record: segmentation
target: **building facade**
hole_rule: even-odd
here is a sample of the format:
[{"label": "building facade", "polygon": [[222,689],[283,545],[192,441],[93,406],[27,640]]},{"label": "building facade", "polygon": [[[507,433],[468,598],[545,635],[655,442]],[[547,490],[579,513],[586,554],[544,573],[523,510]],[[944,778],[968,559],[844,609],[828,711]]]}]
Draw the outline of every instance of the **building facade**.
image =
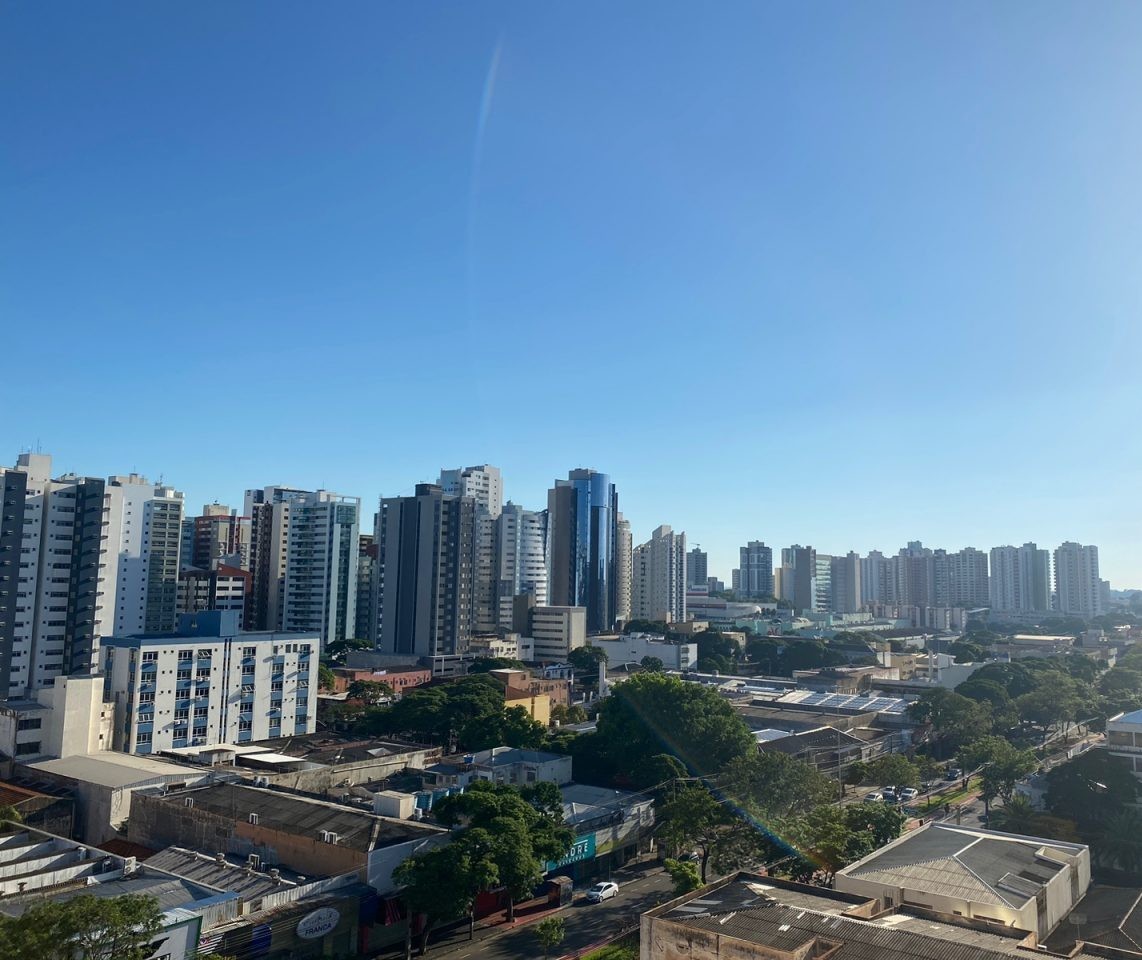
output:
[{"label": "building facade", "polygon": [[1001,612],[1044,612],[1050,610],[1050,551],[1039,549],[1035,543],[1030,542],[1018,547],[1008,545],[993,548],[990,553],[989,600],[992,609]]},{"label": "building facade", "polygon": [[445,656],[465,653],[474,625],[475,501],[472,497],[447,494],[436,484],[418,484],[412,497],[383,498],[377,518],[377,611],[372,623],[374,644],[384,653],[424,656]]},{"label": "building facade", "polygon": [[831,560],[831,589],[832,611],[836,613],[858,613],[863,605],[861,576],[862,570],[861,559],[857,553],[851,551],[844,556],[834,556]]},{"label": "building facade", "polygon": [[570,472],[567,480],[557,480],[548,495],[549,539],[549,603],[559,606],[583,606],[587,611],[588,632],[602,632],[610,629],[618,616],[618,586],[617,582],[618,498],[615,487],[607,475],[588,469],[577,469]]},{"label": "building facade", "polygon": [[1098,547],[1091,545],[1086,546],[1073,542],[1064,542],[1055,551],[1055,590],[1058,610],[1063,613],[1086,618],[1102,615],[1102,590],[1099,573]]},{"label": "building facade", "polygon": [[686,533],[675,534],[669,525],[662,525],[653,531],[651,539],[634,550],[632,561],[631,618],[671,623],[686,621],[687,569]]},{"label": "building facade", "polygon": [[106,638],[101,647],[101,671],[105,677],[104,700],[114,703],[113,748],[129,753],[148,754],[181,747],[239,743],[315,732],[320,640],[318,633],[245,633],[240,631],[240,614],[228,610],[181,615],[177,632]]},{"label": "building facade", "polygon": [[34,691],[50,686],[56,676],[90,672],[95,665],[100,635],[110,631],[114,610],[117,557],[104,553],[104,510],[107,498],[104,480],[68,476],[52,480],[50,456],[39,454],[21,454],[14,469],[0,469],[2,508],[0,512],[0,699],[34,696]]},{"label": "building facade", "polygon": [[751,598],[767,599],[774,596],[773,550],[761,541],[751,541],[739,549],[738,581],[735,590],[739,596]]},{"label": "building facade", "polygon": [[708,570],[708,555],[699,546],[695,546],[687,553],[687,587],[701,586],[708,586],[709,577]]},{"label": "building facade", "polygon": [[616,528],[615,562],[616,608],[615,618],[617,622],[628,622],[631,618],[633,566],[633,539],[630,523],[619,512]]},{"label": "building facade", "polygon": [[437,484],[445,495],[459,497],[470,497],[475,501],[477,510],[482,511],[493,519],[499,516],[503,507],[503,488],[501,472],[499,468],[485,464],[471,467],[448,470],[442,470]]}]

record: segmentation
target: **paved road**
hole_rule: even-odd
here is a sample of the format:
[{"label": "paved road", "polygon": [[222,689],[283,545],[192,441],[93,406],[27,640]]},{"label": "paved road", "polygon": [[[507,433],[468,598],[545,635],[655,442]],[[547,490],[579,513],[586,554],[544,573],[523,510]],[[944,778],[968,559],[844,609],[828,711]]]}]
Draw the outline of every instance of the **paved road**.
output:
[{"label": "paved road", "polygon": [[[651,872],[645,870],[631,877],[622,873],[616,874],[615,879],[621,886],[617,897],[600,904],[588,904],[578,889],[572,904],[554,915],[565,918],[567,935],[563,944],[554,952],[554,956],[562,956],[591,945],[625,928],[636,925],[641,914],[658,903],[670,898],[672,887],[669,877],[658,867]],[[476,941],[469,941],[466,924],[450,932],[435,932],[429,939],[428,958],[440,957],[450,960],[524,960],[543,957],[543,952],[530,925],[509,928],[503,925],[476,930]]]}]

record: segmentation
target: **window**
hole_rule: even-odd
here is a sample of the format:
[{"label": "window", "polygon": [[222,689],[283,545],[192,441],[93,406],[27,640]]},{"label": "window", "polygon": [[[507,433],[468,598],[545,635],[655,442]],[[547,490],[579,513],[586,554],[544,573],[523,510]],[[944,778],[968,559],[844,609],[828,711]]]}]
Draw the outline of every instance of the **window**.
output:
[{"label": "window", "polygon": [[243,647],[243,657],[256,657],[256,647]]},{"label": "window", "polygon": [[188,650],[183,650],[178,652],[178,660],[180,663],[192,660],[192,651]]},{"label": "window", "polygon": [[137,734],[136,740],[136,744],[150,744],[152,739],[152,734],[148,732],[141,732]]},{"label": "window", "polygon": [[149,651],[143,653],[141,658],[143,663],[157,662],[158,658],[158,651]]},{"label": "window", "polygon": [[36,730],[41,729],[42,722],[41,718],[26,718],[18,720],[17,729],[21,731],[26,730]]},{"label": "window", "polygon": [[177,680],[190,680],[192,672],[190,668],[180,668],[177,672]]},{"label": "window", "polygon": [[24,755],[39,754],[41,745],[39,741],[26,743],[17,744],[15,750],[16,755]]}]

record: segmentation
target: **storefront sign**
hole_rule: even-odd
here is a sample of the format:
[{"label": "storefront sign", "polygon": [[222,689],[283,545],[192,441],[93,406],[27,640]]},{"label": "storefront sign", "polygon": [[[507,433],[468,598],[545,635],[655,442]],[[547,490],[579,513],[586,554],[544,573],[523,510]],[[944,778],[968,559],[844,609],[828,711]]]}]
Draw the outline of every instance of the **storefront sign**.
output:
[{"label": "storefront sign", "polygon": [[297,936],[302,939],[318,939],[333,931],[336,927],[340,919],[340,915],[337,910],[330,908],[322,908],[311,913],[302,918],[297,927]]},{"label": "storefront sign", "polygon": [[548,861],[546,865],[547,872],[565,867],[578,862],[593,859],[596,854],[596,842],[595,833],[593,832],[584,836],[576,838],[566,855],[557,862]]}]

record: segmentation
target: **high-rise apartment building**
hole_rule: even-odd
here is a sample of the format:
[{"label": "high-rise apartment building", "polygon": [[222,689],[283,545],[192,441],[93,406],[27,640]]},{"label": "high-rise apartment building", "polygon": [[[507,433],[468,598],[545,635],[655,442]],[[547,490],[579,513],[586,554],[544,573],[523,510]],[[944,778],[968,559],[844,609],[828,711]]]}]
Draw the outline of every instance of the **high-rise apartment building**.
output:
[{"label": "high-rise apartment building", "polygon": [[989,600],[988,555],[972,546],[953,553],[936,551],[935,561],[936,577],[936,605],[942,607],[965,607],[988,606]]},{"label": "high-rise apartment building", "polygon": [[687,561],[685,533],[675,534],[669,525],[662,525],[654,530],[649,541],[638,546],[633,552],[631,618],[671,623],[686,621]]},{"label": "high-rise apartment building", "polygon": [[[214,503],[204,506],[201,515],[189,519],[189,526],[192,532],[189,552],[184,545],[181,567],[189,566],[201,569],[209,569],[212,561],[221,561],[230,566],[250,570],[251,518],[244,516],[239,516],[226,505]],[[188,525],[184,519],[184,531]]]},{"label": "high-rise apartment building", "polygon": [[546,511],[531,511],[509,501],[504,506],[500,515],[492,521],[494,607],[495,615],[492,628],[510,630],[512,622],[512,605],[514,597],[526,593],[532,596],[536,605],[546,606],[548,593],[547,552],[548,523]]},{"label": "high-rise apartment building", "polygon": [[376,590],[377,584],[376,571],[378,550],[374,534],[360,534],[358,540],[358,559],[355,625],[353,637],[359,639],[369,639],[372,634],[371,624],[376,610]]},{"label": "high-rise apartment building", "polygon": [[306,491],[274,484],[264,488],[247,490],[245,494],[244,513],[251,520],[250,568],[252,575],[251,594],[248,602],[244,626],[248,630],[281,630],[288,541],[288,524],[291,505],[309,495]]},{"label": "high-rise apartment building", "polygon": [[618,512],[616,527],[615,562],[615,620],[626,623],[631,619],[633,580],[633,538],[630,523]]},{"label": "high-rise apartment building", "polygon": [[377,519],[377,610],[370,637],[381,652],[419,656],[459,655],[467,651],[474,623],[475,498],[445,494],[438,485],[418,483],[413,496],[382,499]]},{"label": "high-rise apartment building", "polygon": [[107,497],[105,481],[71,475],[52,480],[50,455],[21,454],[14,469],[0,469],[0,699],[31,696],[37,690],[51,685],[57,676],[93,671],[100,637],[110,632],[115,609],[115,580],[118,570],[117,541],[104,553],[104,514]]},{"label": "high-rise apartment building", "polygon": [[[797,612],[813,611],[817,609],[818,594],[817,577],[819,569],[816,552],[813,548],[796,545],[782,550],[783,568],[787,568],[792,576],[783,573],[783,581],[788,578],[793,586],[790,601]],[[787,589],[783,582],[783,591]]]},{"label": "high-rise apartment building", "polygon": [[1018,547],[1008,545],[993,548],[990,553],[990,571],[989,588],[990,604],[993,610],[1001,612],[1041,612],[1050,610],[1050,551],[1039,549],[1035,543],[1031,542]]},{"label": "high-rise apartment building", "polygon": [[858,554],[851,551],[844,556],[834,556],[831,560],[831,591],[832,611],[836,613],[855,613],[860,611],[863,602],[862,595],[862,561]]},{"label": "high-rise apartment building", "polygon": [[886,595],[885,584],[890,578],[888,572],[888,562],[881,551],[873,550],[866,556],[861,558],[861,603],[876,604],[889,601]]},{"label": "high-rise apartment building", "polygon": [[739,549],[738,586],[734,588],[740,596],[754,598],[768,598],[774,596],[775,587],[774,582],[772,549],[760,541],[751,541]]},{"label": "high-rise apartment building", "polygon": [[282,602],[282,629],[287,632],[314,634],[320,637],[322,645],[350,638],[356,627],[356,597],[358,572],[360,499],[318,490],[290,503],[287,530],[285,575]]},{"label": "high-rise apartment building", "polygon": [[1087,618],[1102,615],[1102,591],[1099,572],[1098,547],[1091,545],[1086,546],[1073,542],[1064,542],[1054,551],[1057,608],[1061,613]]},{"label": "high-rise apartment building", "polygon": [[689,551],[687,558],[687,587],[707,587],[709,578],[708,571],[708,557],[706,552],[696,546]]},{"label": "high-rise apartment building", "polygon": [[226,564],[218,560],[212,560],[209,568],[188,567],[179,571],[178,592],[178,610],[179,614],[209,611],[228,611],[236,613],[240,618],[244,615],[246,603],[250,591],[251,575],[248,570]]},{"label": "high-rise apartment building", "polygon": [[577,469],[570,472],[567,480],[557,480],[548,494],[549,540],[549,604],[555,606],[581,606],[587,609],[587,630],[592,633],[610,631],[618,616],[617,549],[618,499],[615,487],[607,475],[588,469]]},{"label": "high-rise apartment building", "polygon": [[833,610],[834,606],[832,594],[832,555],[816,554],[814,559],[816,570],[814,589],[815,599],[813,609],[819,612],[825,612]]},{"label": "high-rise apartment building", "polygon": [[438,484],[444,494],[451,496],[466,496],[474,499],[478,508],[484,511],[493,518],[498,517],[502,511],[503,501],[503,488],[501,472],[499,468],[487,464],[441,471]]},{"label": "high-rise apartment building", "polygon": [[246,742],[315,732],[319,639],[315,634],[239,632],[240,614],[235,611],[210,611],[180,616],[175,632],[104,639],[100,653],[105,699],[115,704],[113,748],[133,753],[147,754],[175,748]]},{"label": "high-rise apartment building", "polygon": [[114,600],[113,630],[115,634],[172,631],[175,625],[177,616],[179,559],[183,514],[183,495],[163,483],[154,484],[138,474],[110,477],[107,482],[106,529],[108,550],[117,558]]}]

